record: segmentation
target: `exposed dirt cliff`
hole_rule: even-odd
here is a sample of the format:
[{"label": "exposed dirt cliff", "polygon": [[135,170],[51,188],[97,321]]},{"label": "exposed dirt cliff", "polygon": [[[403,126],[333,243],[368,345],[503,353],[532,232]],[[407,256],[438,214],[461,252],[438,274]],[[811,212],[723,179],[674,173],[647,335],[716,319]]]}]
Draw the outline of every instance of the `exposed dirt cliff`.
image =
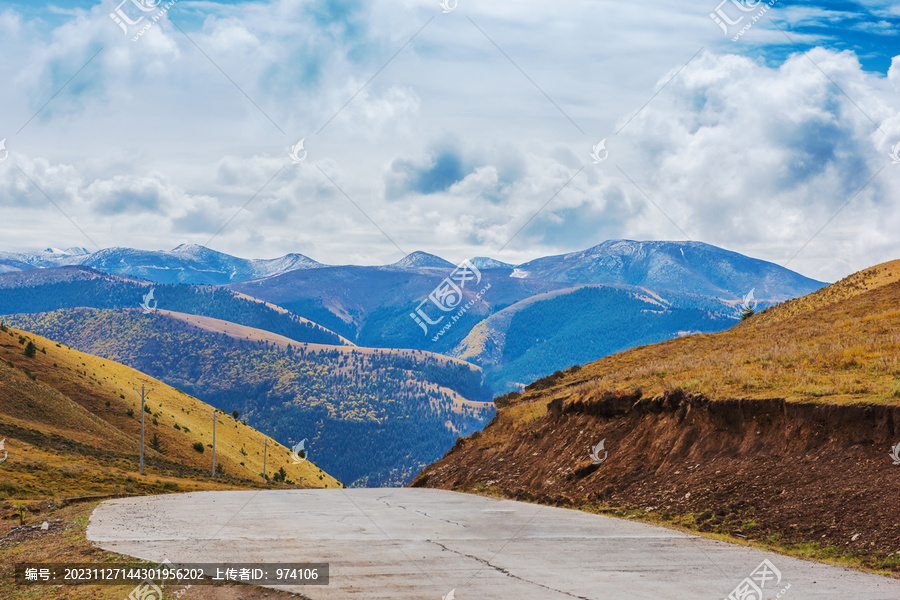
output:
[{"label": "exposed dirt cliff", "polygon": [[[888,452],[900,438],[900,406],[829,405],[768,400],[713,401],[676,392],[661,398],[609,397],[592,404],[552,401],[545,415],[529,423],[516,425],[501,415],[482,432],[462,441],[439,462],[426,469],[412,485],[461,490],[494,490],[507,497],[565,506],[634,508],[705,531],[713,531],[786,545],[814,542],[839,554],[849,550],[869,555],[871,565],[897,569],[900,544],[900,466],[895,466]],[[606,460],[595,466],[587,455],[592,446],[605,439]]]},{"label": "exposed dirt cliff", "polygon": [[[426,468],[412,485],[493,493],[506,497],[638,517],[743,538],[815,558],[839,558],[900,574],[900,467],[889,455],[900,440],[898,333],[900,329],[900,264],[890,263],[856,275],[811,296],[770,309],[727,332],[640,348],[534,382],[525,392],[497,399],[499,414],[482,432],[461,440],[442,460]],[[604,439],[601,464],[593,464],[588,452]]]}]

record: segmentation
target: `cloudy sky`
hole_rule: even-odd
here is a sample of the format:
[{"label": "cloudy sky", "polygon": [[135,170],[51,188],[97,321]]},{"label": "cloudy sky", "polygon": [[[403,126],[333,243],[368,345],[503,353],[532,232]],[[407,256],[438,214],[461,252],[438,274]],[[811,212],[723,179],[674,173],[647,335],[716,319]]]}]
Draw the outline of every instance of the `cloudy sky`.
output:
[{"label": "cloudy sky", "polygon": [[[326,264],[386,264],[419,249],[456,261],[480,254],[513,263],[585,248],[613,238],[702,241],[782,264],[818,279],[834,280],[859,269],[900,256],[900,166],[890,155],[900,138],[900,5],[884,0],[861,3],[716,0],[583,1],[439,0],[274,0],[266,2],[167,0],[74,1],[49,3],[0,2],[0,132],[9,155],[0,150],[1,250],[126,246],[158,250],[195,242],[237,256],[267,258],[298,251]],[[296,165],[288,154],[302,138],[303,146]]]}]

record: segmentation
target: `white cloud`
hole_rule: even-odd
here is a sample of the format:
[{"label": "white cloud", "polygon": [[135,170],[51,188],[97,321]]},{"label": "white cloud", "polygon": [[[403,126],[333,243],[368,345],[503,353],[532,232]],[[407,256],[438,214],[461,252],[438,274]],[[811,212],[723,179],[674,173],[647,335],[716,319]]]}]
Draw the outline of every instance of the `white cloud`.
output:
[{"label": "white cloud", "polygon": [[[398,251],[363,212],[406,250],[426,249],[454,261],[473,255],[491,255],[516,236],[498,258],[511,262],[587,247],[611,237],[673,239],[682,234],[619,170],[619,166],[691,237],[778,262],[787,260],[887,161],[887,150],[900,139],[900,56],[885,77],[864,71],[853,54],[819,50],[793,57],[775,69],[729,53],[786,43],[780,32],[759,24],[737,45],[727,40],[709,17],[709,1],[628,3],[608,1],[559,3],[504,0],[468,6],[443,16],[434,0],[329,4],[283,0],[235,5],[181,0],[169,14],[207,56],[164,18],[137,42],[130,42],[108,17],[108,3],[77,11],[55,29],[7,10],[0,14],[0,76],[13,87],[0,101],[11,159],[0,166],[0,206],[9,219],[31,221],[47,210],[42,239],[10,232],[4,248],[86,245],[80,235],[14,167],[19,164],[100,245],[169,248],[183,242],[203,243],[246,205],[211,246],[243,256],[273,256],[297,250],[323,262],[376,264],[396,261]],[[896,231],[900,215],[888,200],[898,192],[898,170],[886,169],[790,265],[807,274],[831,280],[897,254]],[[837,22],[849,15],[834,10],[777,6],[778,19],[795,25]],[[459,159],[459,178],[428,172],[444,150]],[[102,46],[102,52],[19,134],[13,134]],[[601,165],[590,164],[589,148],[606,136],[611,159]],[[291,166],[286,151],[305,136],[308,161]],[[402,170],[440,179],[439,184],[411,186]],[[709,47],[669,84],[665,83],[702,47]],[[827,39],[830,35],[791,33],[794,40]],[[320,173],[317,165],[339,184],[350,200]],[[397,52],[431,18],[414,42]],[[891,4],[877,8],[886,20]],[[825,71],[852,102],[821,73]]]}]

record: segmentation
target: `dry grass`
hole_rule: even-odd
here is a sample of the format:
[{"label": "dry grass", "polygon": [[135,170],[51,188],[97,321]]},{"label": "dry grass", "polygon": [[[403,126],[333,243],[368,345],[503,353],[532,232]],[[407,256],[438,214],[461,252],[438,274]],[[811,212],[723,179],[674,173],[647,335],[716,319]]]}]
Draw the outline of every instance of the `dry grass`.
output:
[{"label": "dry grass", "polygon": [[[0,331],[0,438],[4,438],[9,458],[0,465],[0,499],[39,497],[62,494],[123,493],[114,486],[103,485],[105,472],[116,469],[136,475],[140,433],[141,409],[140,394],[132,388],[153,388],[146,403],[145,422],[146,472],[191,477],[212,471],[212,407],[127,366],[76,351],[36,335],[10,328],[7,332]],[[261,482],[265,442],[269,443],[266,470],[270,477],[282,466],[292,481],[302,481],[304,487],[341,487],[339,482],[308,461],[295,465],[287,448],[229,415],[219,412],[216,423],[216,461],[227,476],[250,482]],[[26,357],[22,351],[29,340],[40,349],[33,358]],[[154,436],[159,442],[159,452],[150,447]],[[203,453],[194,450],[193,444],[202,443]]]},{"label": "dry grass", "polygon": [[[630,392],[639,388],[644,396],[656,396],[675,388],[703,394],[712,399],[735,398],[783,398],[794,401],[815,400],[839,403],[863,401],[874,403],[897,403],[900,399],[900,272],[900,260],[864,271],[808,296],[773,307],[722,333],[692,336],[627,351],[590,364],[564,378],[554,387],[571,400],[590,400],[605,391]],[[541,394],[525,394],[525,399]]]}]

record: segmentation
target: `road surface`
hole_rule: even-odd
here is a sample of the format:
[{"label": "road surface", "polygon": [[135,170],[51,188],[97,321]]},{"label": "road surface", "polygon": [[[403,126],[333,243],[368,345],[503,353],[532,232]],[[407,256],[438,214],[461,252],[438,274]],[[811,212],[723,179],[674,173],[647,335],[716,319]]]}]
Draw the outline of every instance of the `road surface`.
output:
[{"label": "road surface", "polygon": [[[649,525],[570,510],[429,489],[352,489],[206,492],[110,500],[99,505],[91,517],[87,535],[102,548],[143,559],[176,563],[329,562],[330,585],[279,587],[313,600],[440,600],[455,589],[455,600],[723,600],[737,587],[761,584],[764,600],[897,600],[900,596],[900,581],[843,568],[795,559]],[[773,568],[756,569],[767,558]],[[751,594],[740,600],[760,600]]]}]

